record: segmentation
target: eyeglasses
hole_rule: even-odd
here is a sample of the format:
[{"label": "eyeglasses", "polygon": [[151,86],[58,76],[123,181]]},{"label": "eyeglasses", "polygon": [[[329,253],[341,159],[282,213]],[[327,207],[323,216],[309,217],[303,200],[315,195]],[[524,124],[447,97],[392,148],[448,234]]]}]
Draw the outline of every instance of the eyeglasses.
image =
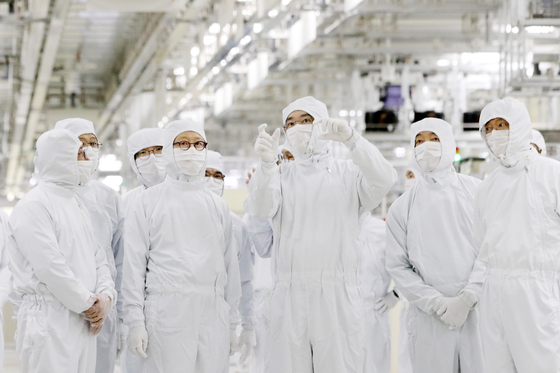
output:
[{"label": "eyeglasses", "polygon": [[173,147],[179,147],[183,150],[185,151],[189,149],[192,145],[196,150],[201,151],[206,148],[207,144],[208,143],[203,141],[199,141],[192,143],[191,143],[187,141],[180,141],[182,142],[177,142],[173,143]]},{"label": "eyeglasses", "polygon": [[212,175],[210,173],[206,172],[205,177],[209,177],[213,179],[214,181],[221,180],[219,181],[224,181],[225,177],[226,176],[221,173],[217,173]]},{"label": "eyeglasses", "polygon": [[313,119],[311,118],[306,118],[308,117],[301,119],[301,123],[298,123],[294,121],[290,121],[285,124],[284,127],[285,129],[289,129],[294,127],[295,125],[302,124],[313,124]]},{"label": "eyeglasses", "polygon": [[162,148],[160,147],[153,150],[142,150],[137,153],[136,152],[136,157],[144,160],[149,158],[151,154],[158,158],[162,156]]},{"label": "eyeglasses", "polygon": [[102,143],[96,142],[91,142],[87,143],[88,142],[84,143],[83,142],[83,146],[91,146],[92,148],[99,149],[101,145],[103,145]]}]

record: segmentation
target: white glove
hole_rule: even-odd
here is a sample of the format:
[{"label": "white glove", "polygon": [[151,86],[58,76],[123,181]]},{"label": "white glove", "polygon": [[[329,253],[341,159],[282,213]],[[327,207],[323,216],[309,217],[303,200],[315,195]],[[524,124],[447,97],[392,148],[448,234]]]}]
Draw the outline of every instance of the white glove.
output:
[{"label": "white glove", "polygon": [[352,137],[353,131],[351,127],[347,121],[343,120],[327,118],[320,118],[313,123],[320,126],[322,132],[318,137],[318,139],[325,140],[331,140],[339,142],[343,142],[347,141]]},{"label": "white glove", "polygon": [[230,329],[230,356],[233,356],[238,350],[239,352],[239,338],[235,329]]},{"label": "white glove", "polygon": [[253,351],[253,349],[256,345],[256,333],[252,330],[242,329],[239,339],[239,349],[242,354],[239,361],[243,364],[246,362],[251,355]]},{"label": "white glove", "polygon": [[471,308],[467,303],[458,296],[456,297],[445,297],[441,300],[440,305],[437,311],[437,315],[440,316],[441,320],[448,325],[450,329],[456,329],[461,327],[464,323],[467,318]]},{"label": "white glove", "polygon": [[386,295],[377,299],[375,303],[375,310],[381,314],[382,315],[383,315],[393,308],[395,307],[399,300],[399,298],[395,295],[393,291],[389,291],[391,292],[386,293]]},{"label": "white glove", "polygon": [[132,353],[141,357],[145,359],[147,356],[146,352],[148,344],[148,334],[144,326],[140,326],[130,329],[129,332],[127,342],[129,349]]},{"label": "white glove", "polygon": [[119,320],[117,326],[117,357],[119,357],[123,351],[125,347],[126,340],[125,339],[125,328],[123,323],[122,320]]},{"label": "white glove", "polygon": [[279,144],[280,129],[278,127],[275,131],[271,137],[265,130],[267,128],[267,124],[261,124],[258,128],[259,134],[256,141],[254,149],[256,153],[260,156],[261,160],[266,163],[271,163],[276,161],[276,156]]}]

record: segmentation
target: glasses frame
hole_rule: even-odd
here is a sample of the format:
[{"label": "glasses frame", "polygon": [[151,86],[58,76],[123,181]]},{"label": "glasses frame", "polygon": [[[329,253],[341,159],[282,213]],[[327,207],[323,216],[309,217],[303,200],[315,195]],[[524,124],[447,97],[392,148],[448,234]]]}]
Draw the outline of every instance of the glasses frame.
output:
[{"label": "glasses frame", "polygon": [[143,157],[144,156],[140,156],[139,154],[142,150],[136,153],[135,155],[135,159],[149,159],[149,157],[153,154],[155,157],[160,158],[163,154],[163,150],[162,148],[161,153],[157,154],[156,153],[155,154],[156,150],[150,150],[148,151],[148,155]]},{"label": "glasses frame", "polygon": [[[180,142],[175,142],[172,144],[174,148],[176,146],[174,145],[179,145],[179,148],[184,151],[186,151],[190,149],[192,145],[198,151],[202,151],[207,147],[208,143],[203,141],[198,141],[193,143],[186,141],[182,141]],[[198,144],[200,143],[204,144],[201,149],[198,149],[196,145],[197,144]],[[186,148],[183,147],[186,146]]]}]

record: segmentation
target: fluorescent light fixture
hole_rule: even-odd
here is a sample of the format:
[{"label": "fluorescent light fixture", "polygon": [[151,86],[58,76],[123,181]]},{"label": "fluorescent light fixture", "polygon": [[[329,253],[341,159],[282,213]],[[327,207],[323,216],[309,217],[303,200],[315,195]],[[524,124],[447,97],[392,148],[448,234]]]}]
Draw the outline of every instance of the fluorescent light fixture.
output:
[{"label": "fluorescent light fixture", "polygon": [[109,175],[102,180],[102,183],[108,186],[114,190],[118,192],[123,181],[122,177],[118,175]]},{"label": "fluorescent light fixture", "polygon": [[122,162],[118,160],[117,159],[115,154],[105,154],[107,155],[102,155],[99,160],[98,170],[102,172],[117,172],[121,170],[122,168]]},{"label": "fluorescent light fixture", "polygon": [[259,33],[263,30],[263,27],[261,23],[255,23],[253,26],[253,31],[258,34]]},{"label": "fluorescent light fixture", "polygon": [[339,111],[339,116],[342,117],[347,117],[348,115],[348,111],[346,110],[343,110]]},{"label": "fluorescent light fixture", "polygon": [[216,42],[217,41],[217,37],[214,35],[206,35],[203,37],[203,41],[204,45],[208,46]]},{"label": "fluorescent light fixture", "polygon": [[268,16],[271,18],[275,18],[279,13],[278,10],[274,9],[273,9],[268,12]]},{"label": "fluorescent light fixture", "polygon": [[553,32],[556,29],[552,26],[528,26],[524,29],[528,32],[526,33],[535,34],[544,34]]},{"label": "fluorescent light fixture", "polygon": [[195,57],[199,55],[200,53],[200,48],[197,46],[195,46],[191,48],[191,56]]},{"label": "fluorescent light fixture", "polygon": [[451,64],[449,60],[443,59],[441,59],[437,61],[437,66],[443,67],[450,66],[450,64]]},{"label": "fluorescent light fixture", "polygon": [[221,28],[219,24],[218,23],[214,23],[208,28],[209,33],[214,34],[218,34],[220,32]]},{"label": "fluorescent light fixture", "polygon": [[252,39],[250,35],[247,35],[240,40],[240,45],[244,46],[250,43]]},{"label": "fluorescent light fixture", "polygon": [[402,158],[406,156],[406,148],[402,147],[396,147],[394,151],[397,158]]},{"label": "fluorescent light fixture", "polygon": [[184,67],[178,67],[173,70],[173,74],[177,76],[183,75],[185,74],[185,70]]},{"label": "fluorescent light fixture", "polygon": [[198,69],[197,68],[193,66],[193,67],[190,68],[190,74],[194,76],[195,75],[197,75],[198,71]]}]

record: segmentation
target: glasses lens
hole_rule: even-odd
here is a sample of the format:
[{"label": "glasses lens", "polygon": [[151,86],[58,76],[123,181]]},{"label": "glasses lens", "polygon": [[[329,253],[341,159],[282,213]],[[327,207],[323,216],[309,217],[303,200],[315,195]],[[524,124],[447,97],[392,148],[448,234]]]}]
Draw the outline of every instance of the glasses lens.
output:
[{"label": "glasses lens", "polygon": [[194,144],[195,148],[200,151],[201,149],[202,151],[205,147],[205,143],[200,141],[195,143]]},{"label": "glasses lens", "polygon": [[187,150],[190,148],[191,144],[189,142],[183,141],[185,142],[181,142],[180,145],[181,149],[186,151]]},{"label": "glasses lens", "polygon": [[138,158],[145,160],[146,159],[150,156],[150,153],[148,152],[141,152],[138,154]]}]

